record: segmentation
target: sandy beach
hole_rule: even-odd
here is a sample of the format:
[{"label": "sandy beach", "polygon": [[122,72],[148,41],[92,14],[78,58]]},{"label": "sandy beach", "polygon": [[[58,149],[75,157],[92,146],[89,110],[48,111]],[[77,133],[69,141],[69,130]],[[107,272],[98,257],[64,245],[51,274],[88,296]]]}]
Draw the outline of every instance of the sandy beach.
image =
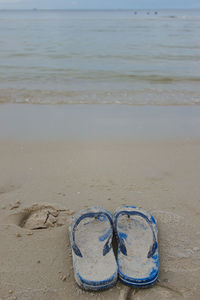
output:
[{"label": "sandy beach", "polygon": [[[112,112],[112,118],[101,113],[102,108],[93,109],[93,119],[82,114],[86,124],[93,124],[92,133],[96,132],[96,139],[92,134],[85,137],[83,133],[72,140],[70,133],[57,139],[55,134],[61,124],[54,122],[54,131],[45,138],[40,136],[41,133],[29,130],[30,135],[24,133],[22,128],[26,128],[27,113],[23,117],[14,110],[6,106],[0,106],[7,118],[1,118],[0,143],[0,257],[0,299],[41,300],[88,299],[176,299],[200,299],[200,220],[200,204],[199,200],[200,190],[199,180],[200,172],[200,140],[197,136],[190,139],[191,133],[186,130],[178,131],[169,138],[169,132],[158,126],[160,134],[156,137],[141,135],[142,139],[130,134],[123,139],[123,116]],[[123,285],[119,282],[112,289],[102,292],[93,293],[82,291],[74,282],[71,252],[68,234],[68,223],[73,213],[88,206],[99,205],[113,212],[116,207],[124,204],[136,205],[151,212],[158,222],[159,238],[160,268],[159,281],[150,289],[137,290]],[[115,132],[111,140],[104,129],[99,133],[98,128],[102,128],[106,118],[113,120],[107,128]],[[28,106],[30,120],[35,116],[34,107]],[[39,125],[42,120],[45,125],[44,113],[37,114]],[[80,115],[80,106],[72,114],[71,120],[75,120],[75,115]],[[95,122],[94,114],[100,114],[98,127]],[[144,122],[144,132],[149,132],[151,127]],[[46,113],[51,119],[47,108],[36,108]],[[156,120],[149,112],[149,124]],[[135,123],[139,125],[142,119],[142,113]],[[177,139],[177,134],[185,131],[185,137],[181,135]],[[129,109],[129,129],[132,117]],[[17,127],[22,136],[17,136]],[[175,123],[170,122],[176,132]],[[116,123],[121,129],[117,133]],[[17,109],[23,113],[23,106]],[[2,133],[8,134],[7,139]],[[182,118],[187,119],[183,113]],[[80,123],[76,126],[81,128]]]},{"label": "sandy beach", "polygon": [[[177,299],[200,300],[200,83],[199,63],[200,59],[200,8],[197,0],[185,1],[121,1],[48,1],[0,0],[0,214],[0,300],[162,300]],[[158,222],[159,278],[155,285],[146,289],[134,289],[119,282],[111,289],[100,292],[88,292],[79,288],[75,281],[68,227],[72,215],[80,210],[94,205],[103,207],[113,213],[120,205],[132,205],[149,211]],[[127,243],[131,249],[129,253],[144,254],[147,248],[141,249],[148,239],[146,231],[133,249],[128,235]],[[137,267],[133,271],[141,274],[141,260],[137,255]],[[117,254],[117,243],[114,237],[113,242],[114,253]],[[89,250],[96,256],[97,246]],[[132,240],[137,241],[137,229]],[[86,240],[85,236],[81,230],[81,240]],[[90,271],[92,279],[95,272]],[[87,254],[87,242],[84,246]]]}]

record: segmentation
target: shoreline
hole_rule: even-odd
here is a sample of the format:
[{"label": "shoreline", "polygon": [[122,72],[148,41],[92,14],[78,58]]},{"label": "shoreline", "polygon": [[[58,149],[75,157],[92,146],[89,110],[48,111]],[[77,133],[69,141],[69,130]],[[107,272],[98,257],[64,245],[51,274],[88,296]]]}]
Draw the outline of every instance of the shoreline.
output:
[{"label": "shoreline", "polygon": [[166,140],[191,140],[200,139],[200,106],[138,106],[118,105],[114,104],[110,105],[94,105],[80,104],[55,106],[47,105],[5,104],[0,106],[0,140],[4,139],[25,140],[53,140],[62,141],[69,140],[73,141],[78,140],[125,140],[139,141]]}]

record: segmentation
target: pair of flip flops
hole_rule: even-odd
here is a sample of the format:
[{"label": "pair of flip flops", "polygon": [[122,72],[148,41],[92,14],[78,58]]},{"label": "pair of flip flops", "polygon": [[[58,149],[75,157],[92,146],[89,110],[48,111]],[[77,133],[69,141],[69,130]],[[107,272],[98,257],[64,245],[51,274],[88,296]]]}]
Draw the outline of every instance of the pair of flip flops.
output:
[{"label": "pair of flip flops", "polygon": [[[75,279],[79,286],[87,290],[100,290],[108,288],[112,286],[116,283],[118,276],[123,283],[136,287],[146,287],[155,283],[158,278],[159,261],[158,252],[157,229],[156,222],[151,214],[139,208],[131,206],[121,206],[114,212],[113,217],[106,209],[99,207],[91,207],[76,213],[72,218],[69,228]],[[115,258],[112,245],[113,231],[113,227],[117,238],[118,247],[117,262]]]}]

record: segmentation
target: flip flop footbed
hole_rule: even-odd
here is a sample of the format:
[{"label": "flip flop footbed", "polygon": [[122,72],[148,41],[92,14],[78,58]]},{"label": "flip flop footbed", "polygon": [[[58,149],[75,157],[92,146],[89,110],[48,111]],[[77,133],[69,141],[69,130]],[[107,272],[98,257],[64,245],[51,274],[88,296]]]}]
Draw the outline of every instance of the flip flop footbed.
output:
[{"label": "flip flop footbed", "polygon": [[[75,278],[78,284],[82,287],[86,289],[101,289],[106,288],[115,283],[117,279],[117,266],[112,248],[110,246],[110,250],[105,253],[105,245],[107,241],[112,239],[112,228],[109,220],[106,215],[103,214],[105,212],[110,215],[107,211],[94,207],[89,209],[82,211],[75,215],[69,229],[71,242],[73,243],[72,238],[73,240],[72,233],[76,222],[80,217],[85,215],[86,217],[83,218],[75,229],[75,241],[76,245],[81,252],[81,256],[77,255],[72,249],[73,262],[74,268]],[[98,214],[94,217],[87,217],[88,213],[95,213]],[[100,211],[102,214],[98,215]]]},{"label": "flip flop footbed", "polygon": [[[117,233],[118,239],[122,241],[122,243],[125,247],[126,254],[125,255],[119,246],[118,255],[118,262],[119,274],[120,278],[128,283],[132,283],[138,285],[145,285],[150,282],[154,283],[157,278],[158,274],[158,248],[154,249],[154,254],[151,250],[152,255],[148,255],[156,239],[157,244],[157,229],[155,221],[151,215],[147,212],[143,210],[132,207],[121,207],[115,211],[114,220],[118,214],[117,223],[115,219],[116,228],[115,229]],[[136,213],[132,215],[127,212],[129,212]],[[146,218],[141,217],[146,215]],[[124,211],[127,213],[122,213],[120,213]],[[154,235],[152,232],[153,229]],[[149,221],[148,223],[147,218]]]}]

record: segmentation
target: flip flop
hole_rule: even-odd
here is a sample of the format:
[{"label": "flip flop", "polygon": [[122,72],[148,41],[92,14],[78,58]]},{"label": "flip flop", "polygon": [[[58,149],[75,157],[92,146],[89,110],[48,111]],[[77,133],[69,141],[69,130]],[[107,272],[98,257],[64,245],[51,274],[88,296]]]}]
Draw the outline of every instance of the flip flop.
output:
[{"label": "flip flop", "polygon": [[73,216],[69,227],[70,239],[72,250],[74,273],[75,280],[81,288],[88,290],[100,290],[108,288],[114,285],[117,280],[118,273],[117,270],[117,266],[112,246],[113,229],[112,216],[108,211],[100,207],[90,207],[77,213]]},{"label": "flip flop", "polygon": [[120,206],[114,213],[113,218],[114,230],[117,237],[118,245],[118,256],[117,260],[119,276],[120,280],[124,283],[136,287],[146,287],[154,284],[158,280],[159,260],[158,251],[157,228],[155,220],[151,214],[139,208],[131,206]]}]

